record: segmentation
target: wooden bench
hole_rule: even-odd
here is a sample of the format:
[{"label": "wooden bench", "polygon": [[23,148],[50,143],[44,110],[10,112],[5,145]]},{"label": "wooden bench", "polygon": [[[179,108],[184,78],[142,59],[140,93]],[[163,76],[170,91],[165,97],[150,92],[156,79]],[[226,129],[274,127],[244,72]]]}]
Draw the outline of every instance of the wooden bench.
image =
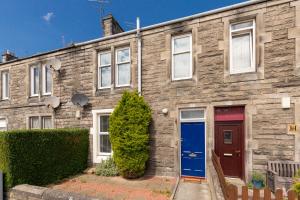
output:
[{"label": "wooden bench", "polygon": [[296,174],[296,173],[300,168],[300,164],[299,162],[287,161],[270,161],[268,162],[267,171],[267,178],[266,183],[267,181],[267,186],[272,190],[270,191],[275,192],[277,188],[281,189],[283,188],[287,191],[289,190],[292,184],[293,180],[293,178]]}]

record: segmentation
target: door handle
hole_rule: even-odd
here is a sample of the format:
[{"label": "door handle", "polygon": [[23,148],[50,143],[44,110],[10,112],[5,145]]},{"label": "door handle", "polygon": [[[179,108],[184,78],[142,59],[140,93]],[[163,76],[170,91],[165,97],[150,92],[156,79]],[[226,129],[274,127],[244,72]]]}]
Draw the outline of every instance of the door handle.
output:
[{"label": "door handle", "polygon": [[240,150],[236,150],[235,153],[238,155],[236,156],[240,156],[241,151]]},{"label": "door handle", "polygon": [[189,157],[196,157],[198,156],[194,153],[189,154]]}]

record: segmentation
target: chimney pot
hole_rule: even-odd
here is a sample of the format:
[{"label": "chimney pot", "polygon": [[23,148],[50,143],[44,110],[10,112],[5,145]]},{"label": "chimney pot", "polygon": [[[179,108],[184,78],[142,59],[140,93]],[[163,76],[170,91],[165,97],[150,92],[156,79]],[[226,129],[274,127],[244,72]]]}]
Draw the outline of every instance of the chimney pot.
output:
[{"label": "chimney pot", "polygon": [[108,15],[102,19],[102,23],[103,29],[104,37],[112,35],[123,32],[125,31],[123,29],[118,22],[113,16],[114,15],[110,14]]},{"label": "chimney pot", "polygon": [[12,60],[17,59],[17,58],[14,53],[9,51],[10,50],[6,50],[2,55],[2,62],[4,63]]}]

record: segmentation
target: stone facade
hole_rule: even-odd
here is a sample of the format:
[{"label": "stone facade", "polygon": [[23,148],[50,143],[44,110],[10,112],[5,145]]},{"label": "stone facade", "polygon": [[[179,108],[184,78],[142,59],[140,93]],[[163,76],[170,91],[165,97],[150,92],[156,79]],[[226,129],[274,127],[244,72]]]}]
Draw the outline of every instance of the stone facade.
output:
[{"label": "stone facade", "polygon": [[[143,29],[141,33],[142,43],[142,94],[153,110],[153,122],[151,126],[151,157],[148,169],[149,174],[176,176],[180,170],[179,147],[180,143],[179,130],[179,111],[183,108],[204,108],[206,112],[206,141],[207,159],[209,159],[210,150],[214,148],[214,108],[218,106],[224,106],[245,105],[245,172],[246,180],[253,170],[264,170],[268,160],[282,159],[287,160],[300,160],[299,149],[295,143],[300,133],[298,128],[296,135],[289,133],[288,124],[295,124],[300,127],[300,113],[295,111],[300,110],[300,79],[298,65],[300,48],[299,43],[300,34],[299,30],[299,0],[269,0],[229,9],[211,14],[206,14],[180,21]],[[132,90],[138,88],[137,49],[137,43],[136,32],[123,33],[90,42],[75,45],[71,47],[14,61],[0,64],[0,70],[10,70],[10,100],[0,101],[0,117],[5,117],[8,122],[8,129],[28,128],[28,117],[35,115],[48,115],[53,116],[55,128],[68,127],[78,127],[93,128],[93,110],[106,109],[113,109],[125,89]],[[228,35],[229,26],[231,22],[241,21],[247,19],[256,19],[256,72],[252,73],[230,75],[228,67],[229,46]],[[130,47],[131,53],[131,86],[119,88],[112,85],[111,89],[97,89],[97,51],[111,51],[113,56],[115,48]],[[45,61],[53,58],[59,59],[62,67],[59,73],[53,72],[53,95],[59,97],[61,101],[61,106],[54,110],[45,106],[43,102],[47,97],[40,95],[36,97],[29,97],[29,68],[32,64]],[[171,81],[171,37],[178,34],[191,33],[193,50],[192,58],[193,66],[193,74],[190,80]],[[74,93],[85,94],[89,99],[89,104],[84,109],[73,105],[70,100]],[[281,102],[283,97],[291,97],[291,107],[287,109],[282,109]],[[77,109],[81,111],[80,119],[75,117]],[[112,67],[112,82],[114,83],[114,67]],[[161,111],[165,108],[169,109],[167,115]],[[91,134],[96,130],[91,129]],[[92,141],[91,146],[96,143]]]}]

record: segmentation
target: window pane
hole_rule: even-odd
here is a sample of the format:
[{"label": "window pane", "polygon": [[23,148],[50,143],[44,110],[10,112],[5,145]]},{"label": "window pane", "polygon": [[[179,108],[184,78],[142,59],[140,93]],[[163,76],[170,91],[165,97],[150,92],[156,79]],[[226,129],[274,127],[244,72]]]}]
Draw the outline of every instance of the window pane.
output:
[{"label": "window pane", "polygon": [[110,53],[106,53],[104,54],[100,54],[100,65],[102,66],[111,65],[111,54]]},{"label": "window pane", "polygon": [[39,117],[30,117],[30,129],[39,129],[40,127],[39,121]]},{"label": "window pane", "polygon": [[185,111],[181,111],[181,118],[184,119],[203,119],[204,117],[204,110],[183,110]]},{"label": "window pane", "polygon": [[118,85],[126,85],[130,84],[130,64],[119,64],[118,67]]},{"label": "window pane", "polygon": [[4,118],[0,119],[0,131],[4,131],[8,129],[7,128],[6,119],[2,119]]},{"label": "window pane", "polygon": [[101,87],[109,87],[111,84],[111,68],[110,66],[108,67],[102,67],[100,68],[101,72]]},{"label": "window pane", "polygon": [[129,56],[129,48],[125,49],[119,50],[117,52],[117,63],[128,62],[130,61]]},{"label": "window pane", "polygon": [[33,89],[32,94],[38,94],[39,88],[39,71],[37,67],[31,69],[33,70],[32,77],[32,82],[33,80],[32,87],[33,85],[32,91]]},{"label": "window pane", "polygon": [[231,25],[232,29],[232,30],[236,30],[245,28],[249,27],[250,29],[253,25],[253,21],[248,21],[250,22],[247,22],[236,24]]},{"label": "window pane", "polygon": [[46,78],[45,83],[45,89],[46,91],[44,92],[48,93],[51,93],[52,89],[52,72],[50,67],[48,66],[46,66],[45,69],[45,80]]},{"label": "window pane", "polygon": [[5,99],[9,97],[9,73],[7,72],[3,72],[2,75],[2,98]]},{"label": "window pane", "polygon": [[109,116],[100,116],[100,132],[108,132],[109,126]]},{"label": "window pane", "polygon": [[100,152],[105,153],[111,153],[111,144],[109,139],[109,135],[100,135]]},{"label": "window pane", "polygon": [[234,71],[242,72],[246,72],[250,70],[251,68],[251,38],[250,33],[248,34],[241,35],[235,36],[233,36],[232,41],[232,68],[233,66]]},{"label": "window pane", "polygon": [[224,144],[232,144],[232,138],[233,140],[232,131],[230,130],[225,130],[223,134],[224,134]]},{"label": "window pane", "polygon": [[45,129],[49,129],[53,128],[52,125],[52,117],[44,117],[42,118],[43,120],[43,127],[41,128]]},{"label": "window pane", "polygon": [[174,39],[174,53],[178,53],[183,52],[190,51],[190,36],[186,36],[188,37],[178,38]]},{"label": "window pane", "polygon": [[174,78],[184,78],[189,77],[191,76],[190,71],[191,66],[190,59],[190,53],[186,53],[182,54],[174,55]]}]

